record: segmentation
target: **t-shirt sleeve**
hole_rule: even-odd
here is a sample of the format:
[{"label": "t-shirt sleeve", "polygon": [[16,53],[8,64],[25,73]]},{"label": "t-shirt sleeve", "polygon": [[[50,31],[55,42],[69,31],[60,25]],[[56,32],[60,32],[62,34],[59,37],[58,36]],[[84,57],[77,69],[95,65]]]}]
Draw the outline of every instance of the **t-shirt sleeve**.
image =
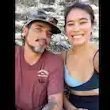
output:
[{"label": "t-shirt sleeve", "polygon": [[52,66],[51,71],[49,78],[48,89],[48,95],[50,95],[58,93],[63,92],[64,88],[64,74],[63,70],[64,72],[63,60],[59,57],[55,57],[52,61],[52,63],[51,68]]}]

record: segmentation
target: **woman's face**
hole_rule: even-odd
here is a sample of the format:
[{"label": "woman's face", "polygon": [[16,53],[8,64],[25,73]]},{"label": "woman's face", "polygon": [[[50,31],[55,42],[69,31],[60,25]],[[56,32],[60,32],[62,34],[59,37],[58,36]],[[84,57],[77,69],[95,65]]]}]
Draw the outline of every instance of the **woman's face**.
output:
[{"label": "woman's face", "polygon": [[69,38],[70,43],[74,46],[82,45],[83,44],[89,41],[91,35],[92,29],[91,19],[89,13],[88,13],[85,11],[81,9],[75,8],[76,9],[72,9],[69,13],[66,20],[65,32],[67,37]]}]

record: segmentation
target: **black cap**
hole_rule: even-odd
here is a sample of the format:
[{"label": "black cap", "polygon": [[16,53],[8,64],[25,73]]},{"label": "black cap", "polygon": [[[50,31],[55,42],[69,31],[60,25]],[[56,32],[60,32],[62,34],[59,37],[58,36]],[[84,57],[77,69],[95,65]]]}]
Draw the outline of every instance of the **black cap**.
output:
[{"label": "black cap", "polygon": [[30,12],[28,16],[28,19],[25,25],[27,25],[34,21],[41,21],[47,23],[52,26],[52,33],[55,34],[61,33],[60,29],[57,27],[58,20],[56,18],[52,17],[51,16],[46,14],[44,10],[38,9],[40,10]]}]

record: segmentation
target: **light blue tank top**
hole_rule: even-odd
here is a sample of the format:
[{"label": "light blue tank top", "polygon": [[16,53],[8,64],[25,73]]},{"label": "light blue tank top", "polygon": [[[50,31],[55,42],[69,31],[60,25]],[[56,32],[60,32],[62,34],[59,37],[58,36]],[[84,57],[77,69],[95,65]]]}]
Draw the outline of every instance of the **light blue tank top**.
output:
[{"label": "light blue tank top", "polygon": [[75,87],[83,84],[83,83],[77,80],[72,76],[70,75],[68,70],[65,64],[64,69],[65,82],[71,87]]},{"label": "light blue tank top", "polygon": [[95,70],[91,78],[86,82],[81,82],[77,80],[72,76],[71,75],[68,70],[66,66],[65,67],[64,71],[65,70],[64,74],[65,76],[65,82],[69,87],[74,89],[75,90],[82,90],[82,91],[95,89],[99,88],[99,76],[96,72]]}]

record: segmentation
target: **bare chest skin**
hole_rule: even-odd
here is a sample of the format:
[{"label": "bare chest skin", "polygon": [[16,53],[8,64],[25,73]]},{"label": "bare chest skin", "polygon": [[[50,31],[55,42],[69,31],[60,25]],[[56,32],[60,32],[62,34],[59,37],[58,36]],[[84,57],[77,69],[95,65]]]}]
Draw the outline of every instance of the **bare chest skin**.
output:
[{"label": "bare chest skin", "polygon": [[85,55],[84,57],[84,55],[80,57],[81,56],[72,55],[68,55],[67,61],[66,65],[68,69],[70,74],[72,75],[70,76],[75,76],[73,77],[81,82],[84,82],[88,80],[89,80],[89,79],[92,75],[94,70],[93,66],[92,57],[88,55],[88,56]]}]

